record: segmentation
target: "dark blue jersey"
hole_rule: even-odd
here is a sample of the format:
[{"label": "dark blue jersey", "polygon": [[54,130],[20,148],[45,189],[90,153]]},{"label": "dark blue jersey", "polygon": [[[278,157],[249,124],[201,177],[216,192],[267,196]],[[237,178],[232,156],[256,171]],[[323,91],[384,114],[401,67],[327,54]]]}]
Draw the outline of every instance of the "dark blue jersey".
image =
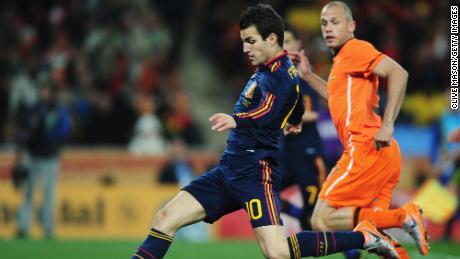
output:
[{"label": "dark blue jersey", "polygon": [[[310,122],[304,122],[302,128],[302,132],[297,135],[286,136],[285,147],[286,152],[305,152],[312,155],[316,154],[321,155],[323,152],[323,145],[316,125],[316,121],[312,121]],[[319,112],[319,101],[318,94],[314,91],[309,84],[304,81],[300,79],[300,84],[303,95],[303,99],[306,112]]]},{"label": "dark blue jersey", "polygon": [[232,129],[229,134],[227,141],[228,145],[225,154],[230,155],[239,155],[248,156],[258,159],[267,159],[271,158],[277,160],[280,149],[280,139],[282,134],[282,130],[288,121],[291,125],[300,123],[304,108],[303,100],[296,68],[285,53],[264,65],[259,67],[255,74],[249,80],[234,107],[233,114],[237,125],[236,129]]}]

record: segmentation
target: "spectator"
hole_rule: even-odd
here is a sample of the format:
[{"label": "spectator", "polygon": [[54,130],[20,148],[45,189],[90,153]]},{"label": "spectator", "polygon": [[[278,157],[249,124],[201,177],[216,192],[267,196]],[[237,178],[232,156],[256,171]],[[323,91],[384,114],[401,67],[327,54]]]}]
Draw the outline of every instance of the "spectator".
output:
[{"label": "spectator", "polygon": [[138,97],[138,112],[140,116],[135,124],[134,129],[134,134],[130,142],[129,147],[130,152],[137,154],[159,154],[165,152],[165,142],[162,135],[162,126],[160,121],[155,113],[155,105],[151,96],[149,95],[142,95]]},{"label": "spectator", "polygon": [[43,190],[44,196],[43,200],[42,213],[40,218],[44,231],[46,237],[51,239],[54,235],[54,214],[55,190],[59,165],[59,155],[62,144],[70,132],[71,126],[69,114],[66,108],[61,106],[58,101],[56,91],[50,84],[44,84],[39,91],[39,100],[35,106],[31,109],[25,108],[24,112],[18,120],[18,132],[20,133],[18,137],[19,146],[24,148],[24,153],[30,158],[27,162],[28,171],[30,172],[25,185],[24,199],[18,213],[18,237],[26,237],[29,233],[31,220],[33,212],[33,203],[35,186],[39,181],[43,181]]},{"label": "spectator", "polygon": [[[460,143],[458,143],[458,139],[454,139],[456,134],[458,138],[458,134],[460,127],[460,111],[448,109],[442,114],[440,122],[441,148],[440,175],[439,179],[442,185],[450,187],[455,193],[460,201]],[[460,207],[458,207],[456,211],[448,221],[445,229],[444,236],[445,239],[453,238],[454,228],[454,224],[456,220],[460,219]],[[446,103],[448,103],[450,95],[449,96],[450,91],[446,91]]]},{"label": "spectator", "polygon": [[[163,168],[160,173],[159,182],[177,184],[181,188],[190,183],[195,177],[192,167],[187,159],[186,159],[189,151],[185,142],[179,138],[177,138],[172,141],[169,152],[169,161]],[[179,240],[184,240],[194,242],[200,242],[207,241],[209,237],[208,231],[209,227],[201,221],[200,223],[188,226],[179,230],[174,237]]]},{"label": "spectator", "polygon": [[188,96],[183,92],[179,91],[171,95],[171,99],[168,105],[170,109],[166,112],[164,120],[168,136],[172,137],[170,138],[178,137],[182,138],[189,145],[198,145],[203,143],[202,135],[198,127],[194,121],[190,113],[190,108]]},{"label": "spectator", "polygon": [[191,166],[186,159],[188,150],[186,144],[181,139],[177,138],[172,141],[169,152],[169,156],[170,160],[166,165],[161,171],[159,181],[162,183],[175,183],[182,187],[188,184],[194,177],[193,172]]}]

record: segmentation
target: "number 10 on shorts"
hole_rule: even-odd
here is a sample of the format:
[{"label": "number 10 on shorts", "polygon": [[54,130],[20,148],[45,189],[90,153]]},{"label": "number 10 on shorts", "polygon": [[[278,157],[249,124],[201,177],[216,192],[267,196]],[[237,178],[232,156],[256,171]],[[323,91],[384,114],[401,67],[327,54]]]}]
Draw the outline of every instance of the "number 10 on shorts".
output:
[{"label": "number 10 on shorts", "polygon": [[248,202],[246,202],[247,213],[248,213],[250,220],[256,220],[261,218],[262,217],[262,213],[261,202],[259,199],[252,199]]}]

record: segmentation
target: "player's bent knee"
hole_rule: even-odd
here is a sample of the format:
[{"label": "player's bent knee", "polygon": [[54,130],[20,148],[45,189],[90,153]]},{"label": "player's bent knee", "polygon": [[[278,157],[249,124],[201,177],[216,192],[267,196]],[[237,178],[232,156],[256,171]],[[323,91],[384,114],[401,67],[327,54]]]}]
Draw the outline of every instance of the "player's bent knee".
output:
[{"label": "player's bent knee", "polygon": [[314,214],[311,219],[311,225],[313,230],[320,231],[322,230],[324,223],[323,224],[322,219],[318,216]]},{"label": "player's bent knee", "polygon": [[318,200],[313,211],[310,221],[311,221],[311,226],[313,230],[320,231],[324,228],[323,217],[323,213],[322,213],[324,210],[322,204],[323,203],[322,200]]},{"label": "player's bent knee", "polygon": [[329,229],[334,229],[334,217],[333,213],[324,213],[323,217],[323,221],[326,228]]},{"label": "player's bent knee", "polygon": [[311,221],[312,229],[316,231],[327,231],[329,230],[329,226],[327,215],[325,215],[317,214],[316,216],[312,217]]},{"label": "player's bent knee", "polygon": [[[337,230],[337,227],[333,220],[332,220],[328,217],[325,221],[325,225],[327,230],[334,231],[332,230]],[[324,231],[326,230],[321,230]]]},{"label": "player's bent knee", "polygon": [[319,222],[317,218],[313,218],[312,216],[311,220],[311,224],[312,230],[319,230],[321,223]]},{"label": "player's bent knee", "polygon": [[329,231],[329,229],[326,223],[322,221],[318,221],[320,222],[314,222],[316,223],[312,224],[312,229],[316,231]]},{"label": "player's bent knee", "polygon": [[327,213],[326,221],[325,221],[328,228],[328,229],[337,231],[340,230],[348,230],[352,228],[353,220],[353,210],[350,206],[350,208],[347,207],[345,208],[336,209]]},{"label": "player's bent knee", "polygon": [[152,227],[169,235],[173,235],[176,231],[178,228],[178,224],[176,224],[174,219],[174,215],[170,209],[166,208],[161,208],[156,214],[153,221]]}]

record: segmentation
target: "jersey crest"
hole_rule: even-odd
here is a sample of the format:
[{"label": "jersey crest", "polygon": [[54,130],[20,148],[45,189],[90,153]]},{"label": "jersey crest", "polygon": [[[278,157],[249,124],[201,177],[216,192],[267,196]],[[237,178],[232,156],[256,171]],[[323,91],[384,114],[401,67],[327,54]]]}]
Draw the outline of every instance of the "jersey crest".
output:
[{"label": "jersey crest", "polygon": [[248,99],[252,99],[254,92],[254,91],[257,86],[257,81],[254,81],[248,88],[245,93],[244,96]]}]

